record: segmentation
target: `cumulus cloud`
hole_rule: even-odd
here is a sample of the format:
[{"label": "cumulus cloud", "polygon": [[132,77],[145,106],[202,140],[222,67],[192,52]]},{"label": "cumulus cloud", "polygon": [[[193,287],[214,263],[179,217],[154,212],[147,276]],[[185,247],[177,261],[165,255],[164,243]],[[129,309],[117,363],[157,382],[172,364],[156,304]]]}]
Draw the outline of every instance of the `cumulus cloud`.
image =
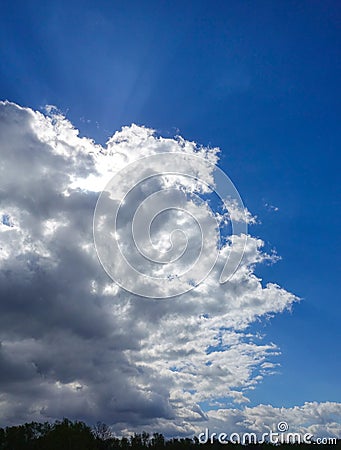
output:
[{"label": "cumulus cloud", "polygon": [[[112,425],[117,433],[141,429],[157,430],[170,434],[192,434],[208,423],[225,429],[230,420],[248,425],[251,419],[260,427],[259,418],[273,415],[276,408],[261,406],[255,408],[231,409],[202,408],[203,402],[209,404],[223,398],[240,405],[248,402],[247,395],[274,366],[274,358],[280,352],[275,344],[266,342],[249,332],[248,326],[259,318],[282,312],[299,299],[273,282],[265,285],[254,273],[255,266],[275,257],[262,252],[263,242],[256,237],[232,235],[233,245],[227,241],[223,244],[214,268],[199,286],[183,295],[162,301],[139,297],[124,290],[114,283],[103,270],[94,248],[92,230],[93,213],[99,194],[115,174],[132,161],[160,153],[178,152],[198,156],[216,165],[220,151],[198,146],[181,138],[167,139],[156,136],[153,130],[133,125],[115,133],[104,148],[79,135],[70,122],[52,108],[47,115],[5,101],[0,107],[1,164],[0,219],[1,252],[0,257],[0,418],[2,425],[30,420],[47,420],[65,416],[93,423],[102,420]],[[322,427],[319,414],[327,414],[330,428],[334,430],[332,415],[340,412],[336,404],[309,404],[287,412],[297,423],[309,416],[310,426]],[[238,250],[238,246],[245,246],[243,262],[227,284],[218,283],[229,252]],[[162,244],[162,230],[173,230],[179,218],[190,236],[194,229],[187,218],[167,214],[155,226],[157,241]],[[121,231],[124,238],[130,219],[128,203]],[[184,188],[192,192],[202,189],[193,178]],[[163,185],[178,186],[179,180],[169,176],[162,179]],[[197,214],[205,213],[206,204],[193,205]],[[245,209],[247,223],[255,222],[250,213]],[[199,177],[209,180],[211,176],[209,169]],[[235,206],[232,214],[240,220],[240,213]],[[155,167],[145,166],[142,171],[153,171]]]},{"label": "cumulus cloud", "polygon": [[242,411],[232,408],[228,410],[219,409],[208,413],[209,417],[208,423],[211,427],[210,432],[220,432],[228,430],[229,434],[233,432],[241,434],[247,431],[256,433],[259,436],[267,432],[278,432],[278,424],[284,421],[288,428],[286,431],[303,435],[307,433],[315,438],[332,437],[340,438],[341,429],[340,419],[341,413],[341,403],[329,402],[320,403],[314,402],[307,402],[303,405],[290,408],[277,408],[270,405],[259,405],[251,408],[246,406]]}]

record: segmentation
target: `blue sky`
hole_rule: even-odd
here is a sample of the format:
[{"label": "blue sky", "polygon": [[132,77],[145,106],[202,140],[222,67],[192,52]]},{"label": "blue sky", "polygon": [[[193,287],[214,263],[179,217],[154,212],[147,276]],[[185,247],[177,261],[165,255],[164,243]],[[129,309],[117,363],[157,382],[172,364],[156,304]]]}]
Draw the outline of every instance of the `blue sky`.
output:
[{"label": "blue sky", "polygon": [[256,273],[266,281],[273,281],[303,299],[293,310],[252,326],[281,348],[279,374],[267,377],[250,395],[251,406],[261,403],[289,407],[309,401],[341,401],[339,377],[340,367],[339,289],[340,275],[340,136],[339,132],[340,76],[340,5],[335,1],[258,1],[136,2],[102,1],[20,2],[15,0],[2,2],[0,25],[0,97],[37,110],[47,104],[56,105],[80,131],[81,135],[93,138],[102,145],[117,130],[132,123],[153,128],[163,136],[180,135],[204,145],[219,146],[222,151],[220,164],[237,187],[248,209],[262,222],[252,227],[252,233],[265,241],[267,250],[275,249],[282,259],[274,265],[257,267]]}]

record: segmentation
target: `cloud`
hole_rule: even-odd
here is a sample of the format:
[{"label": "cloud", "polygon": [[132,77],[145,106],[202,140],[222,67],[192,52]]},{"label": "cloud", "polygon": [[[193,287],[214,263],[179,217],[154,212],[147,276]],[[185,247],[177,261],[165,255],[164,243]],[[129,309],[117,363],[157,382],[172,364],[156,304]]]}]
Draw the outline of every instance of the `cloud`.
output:
[{"label": "cloud", "polygon": [[269,211],[278,212],[279,210],[280,209],[276,206],[272,205],[268,203],[265,203],[264,205],[267,210]]},{"label": "cloud", "polygon": [[[0,193],[1,241],[0,266],[0,419],[2,424],[67,417],[95,423],[99,419],[111,424],[117,433],[135,429],[148,429],[185,435],[195,432],[205,423],[228,424],[228,417],[250,418],[253,412],[260,417],[273,407],[214,410],[201,405],[224,398],[238,405],[248,401],[247,395],[273,367],[274,358],[280,352],[275,344],[266,342],[250,332],[248,326],[256,320],[282,312],[299,299],[274,283],[265,284],[253,273],[256,265],[273,258],[262,251],[263,241],[247,235],[244,260],[229,283],[219,284],[219,278],[232,245],[227,242],[222,246],[217,262],[207,278],[195,289],[178,297],[162,301],[138,297],[118,287],[106,274],[99,261],[93,244],[92,227],[93,213],[99,194],[114,175],[132,161],[158,153],[181,152],[190,155],[197,155],[214,164],[218,161],[219,150],[200,147],[181,138],[167,139],[156,136],[152,130],[134,125],[115,133],[104,148],[85,138],[81,138],[68,120],[52,108],[47,116],[5,101],[0,106],[1,189]],[[189,218],[165,214],[154,230],[162,243],[162,230],[172,231],[178,219],[189,236],[196,236]],[[315,405],[300,408],[303,418],[310,410],[313,424],[314,411],[329,411],[329,406]],[[128,203],[121,224],[123,238],[130,219]],[[181,185],[191,193],[201,188],[194,179]],[[160,182],[169,186],[180,185],[176,177],[165,177]],[[193,205],[197,214],[206,214],[207,204]],[[242,236],[234,235],[234,250],[245,241]],[[212,173],[208,171],[199,175],[208,180]],[[140,171],[154,171],[155,167],[145,166]],[[127,246],[128,255],[134,260],[134,252]],[[252,216],[247,212],[248,221],[252,222]],[[140,190],[135,200],[140,202]]]},{"label": "cloud", "polygon": [[340,422],[341,414],[341,403],[329,402],[320,403],[314,402],[307,402],[303,405],[290,408],[277,408],[270,405],[259,405],[251,408],[246,406],[242,411],[235,409],[210,411],[208,414],[209,418],[208,423],[210,427],[210,431],[219,433],[228,430],[228,433],[234,432],[238,433],[249,432],[254,432],[260,436],[266,432],[278,432],[277,424],[284,421],[289,427],[288,432],[299,433],[303,435],[307,432],[315,437],[313,438],[334,437],[340,437],[341,433],[341,426]]}]

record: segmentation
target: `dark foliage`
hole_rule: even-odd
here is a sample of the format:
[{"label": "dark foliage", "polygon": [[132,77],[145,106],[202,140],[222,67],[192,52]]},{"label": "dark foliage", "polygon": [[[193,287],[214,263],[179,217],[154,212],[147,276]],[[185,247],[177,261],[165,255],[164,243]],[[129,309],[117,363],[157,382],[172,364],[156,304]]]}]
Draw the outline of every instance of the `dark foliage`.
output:
[{"label": "dark foliage", "polygon": [[[216,441],[205,444],[199,444],[197,438],[173,438],[167,441],[162,434],[158,433],[151,435],[145,432],[127,437],[118,438],[113,436],[108,425],[98,422],[92,429],[83,422],[64,419],[51,424],[47,422],[43,423],[32,422],[17,426],[0,428],[0,450],[116,450],[125,449],[140,450],[149,449],[153,450],[184,449],[190,449],[199,448],[212,450],[226,448],[226,444],[221,444]],[[279,448],[283,449],[296,447],[305,448],[311,448],[311,445],[294,445],[284,444],[276,446],[267,443],[263,444],[243,445],[228,443],[227,448],[235,450],[245,450],[250,449],[254,450],[263,449],[267,450]],[[336,450],[341,448],[341,439],[336,444],[314,445],[314,449],[319,448]]]}]

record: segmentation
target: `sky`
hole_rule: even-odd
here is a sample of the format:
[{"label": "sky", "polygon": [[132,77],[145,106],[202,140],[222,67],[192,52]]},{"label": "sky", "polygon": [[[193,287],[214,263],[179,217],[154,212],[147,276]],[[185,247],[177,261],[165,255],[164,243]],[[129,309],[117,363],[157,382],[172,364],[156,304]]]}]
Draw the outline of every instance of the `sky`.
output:
[{"label": "sky", "polygon": [[[12,102],[0,104],[1,198],[0,368],[0,426],[30,420],[51,420],[65,416],[93,423],[103,419],[118,434],[143,429],[190,436],[208,426],[218,431],[273,427],[274,417],[287,421],[292,428],[309,429],[315,434],[341,436],[339,299],[340,141],[338,122],[340,98],[339,85],[340,8],[336,1],[180,2],[79,2],[3,1],[0,22],[0,99]],[[191,155],[198,153],[199,145],[206,161],[216,162],[234,183],[250,215],[245,260],[236,273],[235,281],[219,286],[218,273],[224,262],[218,258],[218,265],[199,287],[174,299],[159,301],[135,297],[112,282],[97,259],[92,236],[92,220],[97,198],[112,175],[126,163],[158,153],[179,151]],[[158,168],[152,159],[140,167],[139,175]],[[194,241],[193,227],[183,218],[184,229]],[[166,216],[162,226],[171,231],[173,218]],[[200,218],[206,207],[197,205],[196,213]],[[186,189],[198,190],[194,181]],[[135,255],[128,245],[127,250],[133,260]],[[198,170],[194,163],[185,170]],[[123,177],[122,188],[130,185]],[[206,182],[212,173],[202,174]],[[137,202],[144,198],[139,190]]]}]

